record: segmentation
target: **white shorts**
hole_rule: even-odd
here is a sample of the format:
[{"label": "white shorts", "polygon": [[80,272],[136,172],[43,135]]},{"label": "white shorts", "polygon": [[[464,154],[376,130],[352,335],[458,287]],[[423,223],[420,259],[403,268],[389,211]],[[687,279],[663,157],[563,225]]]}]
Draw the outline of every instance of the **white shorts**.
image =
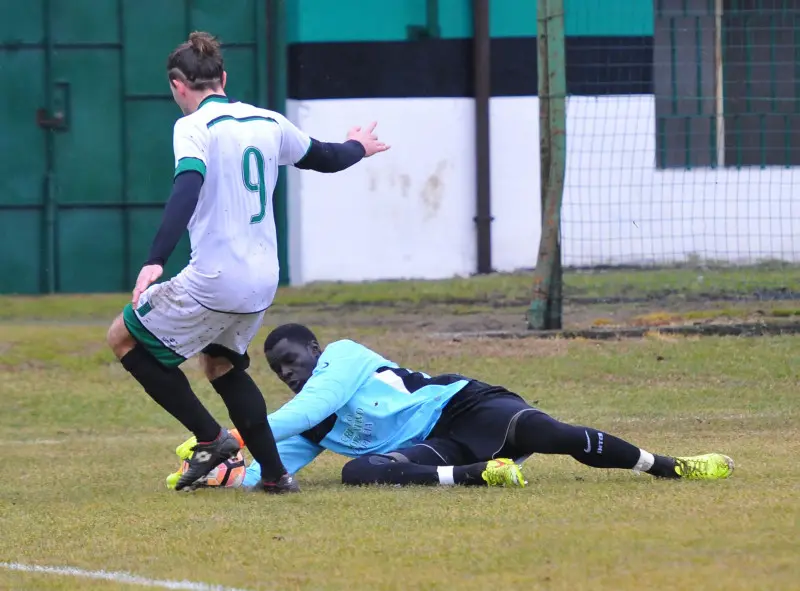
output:
[{"label": "white shorts", "polygon": [[130,334],[165,366],[172,367],[179,365],[189,358],[206,349],[211,355],[227,357],[236,365],[238,360],[246,368],[249,363],[246,350],[262,324],[264,311],[248,314],[229,313],[210,310],[202,306],[189,294],[178,276],[168,281],[151,286],[140,296],[135,310],[130,303],[123,309],[123,319]]}]

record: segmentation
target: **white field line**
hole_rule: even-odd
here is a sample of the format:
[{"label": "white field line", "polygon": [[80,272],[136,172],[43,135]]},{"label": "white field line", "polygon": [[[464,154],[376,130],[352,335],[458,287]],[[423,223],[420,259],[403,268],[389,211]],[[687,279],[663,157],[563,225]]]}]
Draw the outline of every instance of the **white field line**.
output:
[{"label": "white field line", "polygon": [[190,591],[247,591],[242,589],[188,581],[161,580],[148,578],[125,572],[119,572],[100,570],[87,570],[66,566],[44,566],[16,563],[0,562],[0,569],[20,572],[102,580],[123,584],[162,589]]}]

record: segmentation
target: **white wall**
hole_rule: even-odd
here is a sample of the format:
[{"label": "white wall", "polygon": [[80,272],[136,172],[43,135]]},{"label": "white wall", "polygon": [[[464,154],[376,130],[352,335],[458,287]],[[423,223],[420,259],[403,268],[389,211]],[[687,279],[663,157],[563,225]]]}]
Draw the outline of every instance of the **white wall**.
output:
[{"label": "white wall", "polygon": [[[350,126],[377,120],[379,134],[393,149],[335,175],[289,170],[290,274],[294,284],[320,280],[352,281],[389,278],[438,278],[472,274],[476,268],[475,187],[473,103],[471,98],[289,101],[287,116],[320,140],[341,141]],[[773,258],[800,262],[800,202],[793,204],[792,184],[800,183],[799,169],[656,171],[653,97],[575,98],[568,102],[568,158],[562,229],[565,266],[678,262],[694,256],[736,262]],[[539,239],[540,212],[538,142],[538,99],[532,97],[491,99],[492,236],[493,267],[503,271],[535,267]]]}]

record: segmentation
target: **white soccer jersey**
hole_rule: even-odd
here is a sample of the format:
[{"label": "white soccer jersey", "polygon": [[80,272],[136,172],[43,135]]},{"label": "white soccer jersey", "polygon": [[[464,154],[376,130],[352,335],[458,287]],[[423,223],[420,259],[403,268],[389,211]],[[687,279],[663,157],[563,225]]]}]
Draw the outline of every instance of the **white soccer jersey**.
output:
[{"label": "white soccer jersey", "polygon": [[179,276],[190,295],[206,308],[223,312],[250,313],[263,310],[270,306],[277,289],[279,274],[276,231],[273,213],[273,193],[280,165],[291,165],[302,159],[310,146],[310,138],[280,114],[219,96],[210,96],[203,101],[197,111],[178,120],[174,128],[175,175],[192,169],[204,175],[204,181],[197,206],[188,226],[191,243],[191,261]]}]

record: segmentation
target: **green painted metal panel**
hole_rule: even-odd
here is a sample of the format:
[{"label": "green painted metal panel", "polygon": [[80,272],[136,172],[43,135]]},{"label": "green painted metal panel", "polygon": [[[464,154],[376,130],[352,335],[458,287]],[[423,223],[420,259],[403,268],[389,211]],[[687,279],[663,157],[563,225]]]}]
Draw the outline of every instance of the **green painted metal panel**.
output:
[{"label": "green painted metal panel", "polygon": [[21,5],[10,0],[1,0],[0,13],[12,17],[0,19],[0,70],[5,80],[13,82],[4,85],[0,97],[0,218],[0,293],[38,293],[42,288],[42,244],[44,187],[47,170],[45,136],[36,123],[36,109],[45,106],[46,98],[44,74],[45,51],[41,43],[43,36],[43,0],[32,0]]},{"label": "green painted metal panel", "polygon": [[55,172],[57,179],[59,204],[90,203],[118,203],[122,201],[122,157],[121,92],[118,73],[119,58],[117,49],[79,49],[61,48],[56,51],[53,60],[53,81],[67,84],[68,102],[69,107],[67,112],[68,130],[55,134]]},{"label": "green painted metal panel", "polygon": [[44,35],[43,30],[44,0],[26,0],[22,2],[18,0],[0,0],[0,42],[4,44],[22,43],[35,44],[41,43]]},{"label": "green painted metal panel", "polygon": [[8,293],[35,294],[40,292],[42,287],[41,270],[42,217],[40,209],[8,211],[0,212],[0,251],[2,255],[0,262],[0,294]]},{"label": "green painted metal panel", "polygon": [[[125,165],[126,195],[129,206],[128,219],[129,248],[126,257],[129,273],[136,273],[147,256],[152,237],[161,220],[162,204],[169,195],[174,168],[174,159],[171,140],[172,127],[181,113],[170,97],[165,95],[163,99],[135,100],[127,101],[125,105],[126,151]],[[173,276],[184,266],[188,258],[189,248],[188,234],[185,234],[165,267],[165,276]]]},{"label": "green painted metal panel", "polygon": [[191,0],[191,23],[193,29],[213,31],[224,44],[239,43],[255,43],[257,36],[264,33],[256,30],[255,25],[258,20],[258,13],[263,7],[264,1],[243,0],[231,1],[222,3],[218,0]]},{"label": "green painted metal panel", "polygon": [[[221,38],[230,78],[229,93],[251,103],[266,98],[265,39],[264,1],[251,0],[223,3],[213,0],[68,0],[31,0],[21,3],[14,0],[0,0],[0,72],[21,83],[9,86],[0,96],[0,148],[6,157],[0,160],[0,246],[6,254],[0,261],[0,293],[30,293],[52,289],[65,292],[129,291],[159,224],[173,180],[172,129],[181,114],[171,97],[165,71],[167,54],[193,30],[207,29]],[[164,274],[174,275],[188,260],[188,236],[184,236]],[[51,127],[37,125],[38,108],[48,109],[42,114],[56,122]],[[64,113],[62,125],[54,116]]]},{"label": "green painted metal panel", "polygon": [[259,80],[257,76],[257,57],[252,47],[241,48],[236,47],[224,49],[225,67],[229,79],[226,88],[226,94],[237,99],[252,103],[257,101]]},{"label": "green painted metal panel", "polygon": [[171,136],[172,128],[179,113],[178,108],[172,100],[136,100],[125,103],[126,125],[126,156],[125,160],[127,197],[129,203],[142,204],[165,200],[170,190],[170,180],[174,171],[174,159],[171,141],[165,141],[165,137]]},{"label": "green painted metal panel", "polygon": [[51,30],[54,42],[58,45],[114,44],[119,43],[119,31],[117,26],[118,6],[117,0],[50,0]]},{"label": "green painted metal panel", "polygon": [[[0,94],[0,196],[0,205],[40,205],[42,201],[42,182],[46,172],[45,151],[45,138],[35,119],[35,107],[44,106],[46,101],[44,83],[44,49],[0,50],[0,70],[6,80],[26,82],[4,85]],[[14,215],[11,211],[5,215]]]},{"label": "green painted metal panel", "polygon": [[[162,212],[160,208],[149,207],[133,209],[128,213],[129,232],[132,238],[127,261],[130,269],[138,273],[143,261],[147,258],[152,237],[161,220]],[[175,252],[168,262],[164,270],[164,275],[168,277],[176,274],[185,266],[190,248],[188,234],[186,232],[177,246]],[[125,289],[133,289],[133,282],[129,281]]]},{"label": "green painted metal panel", "polygon": [[180,110],[172,103],[166,75],[166,64],[168,55],[186,36],[187,24],[186,20],[187,14],[184,2],[173,0],[136,0],[123,2],[122,22],[124,83],[126,95],[163,95],[173,106],[173,120],[180,116]]},{"label": "green painted metal panel", "polygon": [[60,211],[58,222],[58,236],[59,240],[58,257],[58,291],[69,293],[106,292],[132,289],[132,283],[129,287],[125,282],[123,263],[123,247],[120,234],[123,226],[123,212],[121,208],[105,209],[95,209],[81,208]]}]

